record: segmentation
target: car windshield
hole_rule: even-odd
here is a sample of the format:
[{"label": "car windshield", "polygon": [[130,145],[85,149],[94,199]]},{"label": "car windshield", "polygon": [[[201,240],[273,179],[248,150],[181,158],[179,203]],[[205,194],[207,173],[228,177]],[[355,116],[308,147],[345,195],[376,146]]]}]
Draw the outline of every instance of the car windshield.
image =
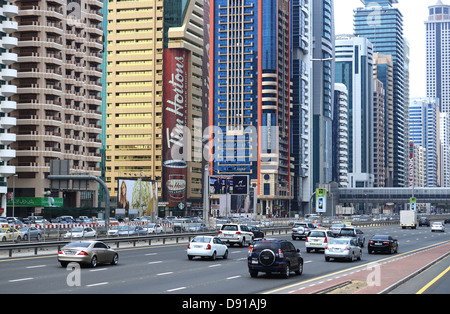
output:
[{"label": "car windshield", "polygon": [[222,230],[231,231],[238,231],[238,226],[236,225],[224,225],[223,227],[222,225]]},{"label": "car windshield", "polygon": [[192,242],[203,243],[210,243],[211,239],[211,237],[208,237],[202,236],[200,237],[195,237],[192,241]]},{"label": "car windshield", "polygon": [[7,229],[0,229],[0,233],[6,233]]},{"label": "car windshield", "polygon": [[373,236],[371,240],[388,240],[389,236],[385,235],[377,235]]},{"label": "car windshield", "polygon": [[66,247],[81,247],[85,248],[89,247],[91,243],[89,242],[74,242],[67,244]]},{"label": "car windshield", "polygon": [[260,252],[266,249],[269,249],[273,251],[278,252],[278,245],[277,243],[267,242],[258,242],[254,244],[253,248],[253,252]]},{"label": "car windshield", "polygon": [[83,228],[74,228],[70,231],[73,232],[83,232]]},{"label": "car windshield", "polygon": [[347,239],[334,239],[330,240],[329,244],[332,245],[347,245],[349,244],[349,240]]},{"label": "car windshield", "polygon": [[125,226],[121,226],[117,229],[121,231],[126,231],[131,230],[131,227],[130,227],[126,225]]}]

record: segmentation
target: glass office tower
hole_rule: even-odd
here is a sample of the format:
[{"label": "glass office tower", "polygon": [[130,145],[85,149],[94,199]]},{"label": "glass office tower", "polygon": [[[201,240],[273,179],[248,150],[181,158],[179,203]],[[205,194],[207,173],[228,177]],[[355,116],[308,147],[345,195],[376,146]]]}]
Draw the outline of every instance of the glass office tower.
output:
[{"label": "glass office tower", "polygon": [[368,38],[373,45],[374,52],[384,55],[392,55],[393,59],[394,89],[394,110],[393,114],[394,130],[394,160],[393,183],[393,187],[404,187],[407,182],[405,178],[407,167],[407,158],[409,141],[408,138],[408,127],[407,123],[408,115],[408,85],[407,52],[405,46],[405,41],[403,35],[403,17],[401,12],[392,5],[399,2],[396,0],[361,0],[365,7],[356,9],[354,17],[355,36]]}]

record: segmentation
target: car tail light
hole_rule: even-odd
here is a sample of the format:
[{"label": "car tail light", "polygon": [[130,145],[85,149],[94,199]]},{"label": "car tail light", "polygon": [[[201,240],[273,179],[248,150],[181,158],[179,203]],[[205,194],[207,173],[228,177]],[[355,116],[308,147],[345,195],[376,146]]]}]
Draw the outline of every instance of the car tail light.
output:
[{"label": "car tail light", "polygon": [[324,242],[325,243],[329,242],[327,241],[327,237],[325,237]]},{"label": "car tail light", "polygon": [[346,245],[345,250],[350,250],[350,248],[351,247],[347,246]]},{"label": "car tail light", "polygon": [[222,231],[219,231],[218,234],[222,234]]},{"label": "car tail light", "polygon": [[188,249],[190,249],[190,242],[188,245]]},{"label": "car tail light", "polygon": [[234,234],[239,235],[242,233],[238,231]]},{"label": "car tail light", "polygon": [[281,250],[280,248],[278,252],[280,258],[284,258],[284,255],[282,251]]},{"label": "car tail light", "polygon": [[206,250],[211,250],[211,245],[208,243],[206,247]]},{"label": "car tail light", "polygon": [[328,245],[324,248],[327,250],[328,249]]},{"label": "car tail light", "polygon": [[305,237],[305,242],[308,242],[308,237]]},{"label": "car tail light", "polygon": [[371,240],[367,243],[371,244],[374,244],[374,241]]},{"label": "car tail light", "polygon": [[79,251],[81,252],[77,253],[77,255],[81,255],[84,256],[88,255],[88,253],[84,251]]},{"label": "car tail light", "polygon": [[63,254],[62,250],[59,250],[58,253],[59,255]]},{"label": "car tail light", "polygon": [[385,245],[389,245],[391,243],[388,241],[383,241],[384,246]]}]

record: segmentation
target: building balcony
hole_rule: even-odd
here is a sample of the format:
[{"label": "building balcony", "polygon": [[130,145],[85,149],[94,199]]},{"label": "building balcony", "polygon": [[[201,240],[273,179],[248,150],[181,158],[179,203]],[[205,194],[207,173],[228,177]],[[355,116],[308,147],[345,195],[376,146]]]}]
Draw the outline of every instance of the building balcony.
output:
[{"label": "building balcony", "polygon": [[18,22],[14,21],[10,21],[6,20],[2,22],[2,28],[4,33],[10,34],[17,31],[18,29]]},{"label": "building balcony", "polygon": [[11,49],[15,47],[17,47],[18,43],[18,39],[14,37],[10,37],[6,36],[7,37],[2,37],[1,40],[2,47],[5,49]]},{"label": "building balcony", "polygon": [[3,129],[10,129],[12,127],[17,125],[17,123],[16,118],[10,117],[1,117],[0,120],[0,124]]},{"label": "building balcony", "polygon": [[14,101],[8,101],[4,100],[6,101],[1,101],[0,106],[0,111],[4,113],[9,113],[17,109],[17,103]]},{"label": "building balcony", "polygon": [[16,142],[16,134],[6,133],[0,133],[0,144],[3,145],[9,145],[15,142]]},{"label": "building balcony", "polygon": [[0,177],[8,177],[15,174],[16,173],[16,169],[15,166],[0,166]]},{"label": "building balcony", "polygon": [[9,66],[10,65],[15,63],[18,61],[18,57],[16,53],[8,53],[4,52],[6,53],[2,53],[0,57],[1,63],[2,63]]},{"label": "building balcony", "polygon": [[0,91],[1,91],[1,95],[5,97],[9,97],[13,95],[17,94],[17,87],[14,85],[2,85]]},{"label": "building balcony", "polygon": [[14,17],[14,16],[18,15],[18,7],[14,5],[6,4],[2,7],[3,14],[5,17],[10,18]]},{"label": "building balcony", "polygon": [[1,149],[0,152],[0,161],[6,162],[14,158],[16,158],[16,152],[15,150],[7,149]]},{"label": "building balcony", "polygon": [[2,69],[0,74],[2,79],[5,81],[11,81],[13,79],[17,78],[17,70],[13,69],[8,69],[4,68],[6,69]]}]

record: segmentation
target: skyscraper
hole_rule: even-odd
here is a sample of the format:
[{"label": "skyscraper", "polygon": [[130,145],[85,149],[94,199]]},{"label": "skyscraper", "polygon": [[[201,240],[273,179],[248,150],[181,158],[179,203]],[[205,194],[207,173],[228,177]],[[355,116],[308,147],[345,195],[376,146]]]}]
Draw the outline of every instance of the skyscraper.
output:
[{"label": "skyscraper", "polygon": [[108,5],[108,69],[107,150],[107,183],[113,197],[118,195],[118,177],[137,178],[143,177],[157,181],[159,188],[159,200],[166,202],[166,211],[184,209],[179,213],[184,216],[191,207],[187,203],[198,203],[202,196],[201,136],[202,132],[202,103],[203,13],[202,1],[198,0],[185,1],[173,0],[158,1],[144,0],[142,1],[110,1]]},{"label": "skyscraper", "polygon": [[373,161],[373,60],[372,44],[364,37],[355,37],[352,35],[338,35],[336,38],[336,61],[335,82],[344,84],[347,88],[348,92],[348,151],[348,184],[349,187],[373,187],[374,182]]},{"label": "skyscraper", "polygon": [[409,143],[408,136],[407,120],[408,104],[408,68],[405,60],[408,60],[403,33],[403,18],[402,13],[394,6],[399,0],[361,0],[365,7],[356,9],[354,17],[355,36],[368,38],[373,45],[373,51],[383,55],[390,55],[393,57],[394,93],[393,116],[393,145],[394,153],[393,182],[393,187],[404,187],[407,182],[405,177],[407,166],[408,147]]},{"label": "skyscraper", "polygon": [[312,68],[311,62],[312,52],[312,28],[307,26],[312,22],[312,3],[299,0],[292,0],[291,5],[292,43],[291,48],[293,103],[291,122],[291,156],[293,157],[294,169],[295,174],[293,178],[294,183],[292,207],[292,211],[298,211],[302,214],[307,212],[308,204],[314,189],[312,185],[312,169],[311,165],[312,151],[312,111],[311,88],[312,84],[311,80]]},{"label": "skyscraper", "polygon": [[0,54],[0,112],[0,209],[0,216],[7,216],[6,210],[7,206],[7,178],[13,176],[16,172],[15,167],[10,165],[10,160],[16,157],[16,151],[12,149],[10,145],[16,141],[16,135],[10,132],[11,128],[16,125],[16,119],[9,117],[10,113],[17,108],[17,103],[11,100],[11,96],[15,95],[17,90],[16,86],[11,84],[11,80],[17,77],[17,71],[10,68],[17,60],[17,54],[12,52],[11,49],[17,46],[18,42],[11,34],[18,30],[18,24],[11,19],[18,14],[18,7],[14,5],[9,1],[4,1],[0,12],[0,16],[2,34],[0,40],[0,47],[2,48]]},{"label": "skyscraper", "polygon": [[450,57],[449,53],[450,41],[450,5],[444,5],[442,1],[438,0],[436,4],[429,7],[429,16],[427,21],[425,21],[426,33],[426,87],[427,97],[439,98],[442,112],[450,113],[450,85],[449,81],[450,73]]},{"label": "skyscraper", "polygon": [[[100,176],[100,127],[102,101],[100,97],[102,72],[100,68],[102,61],[101,52],[103,48],[101,24],[103,20],[101,12],[103,1],[94,0],[56,2],[38,0],[33,2],[16,1],[20,13],[15,17],[18,24],[18,30],[14,35],[19,39],[19,45],[14,50],[18,55],[18,61],[14,66],[19,75],[14,81],[17,86],[17,94],[12,97],[17,103],[17,109],[12,113],[19,123],[13,129],[17,136],[17,140],[13,147],[17,150],[17,155],[13,162],[17,169],[16,197],[33,197],[47,199],[50,191],[50,182],[47,178],[52,160],[71,160],[71,174],[88,173],[95,176]],[[64,205],[68,207],[82,206],[97,207],[98,184],[90,182],[85,192],[74,189],[65,191]],[[33,208],[28,208],[24,214],[39,213]],[[62,191],[56,192],[51,196],[62,198]]]},{"label": "skyscraper", "polygon": [[292,196],[292,178],[293,174],[290,153],[291,102],[290,55],[290,0],[248,0],[236,1],[216,0],[211,2],[213,13],[211,25],[211,55],[214,60],[210,71],[211,90],[210,98],[211,126],[216,127],[211,135],[214,159],[210,162],[210,173],[216,175],[248,175],[252,184],[256,187],[263,214],[287,214]]}]

